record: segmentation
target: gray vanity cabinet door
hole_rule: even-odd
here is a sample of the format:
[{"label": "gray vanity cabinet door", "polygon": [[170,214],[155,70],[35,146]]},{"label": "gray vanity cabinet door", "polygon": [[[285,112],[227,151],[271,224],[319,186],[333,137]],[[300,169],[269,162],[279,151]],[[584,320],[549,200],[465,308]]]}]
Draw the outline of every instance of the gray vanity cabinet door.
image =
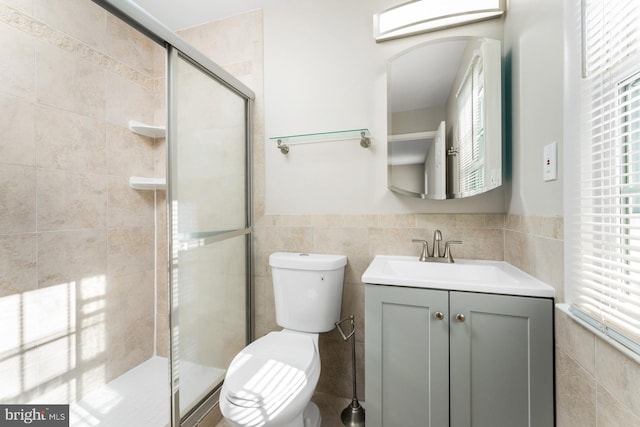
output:
[{"label": "gray vanity cabinet door", "polygon": [[451,427],[549,427],[554,425],[553,338],[553,303],[551,299],[531,298],[458,292],[450,292],[450,331]]},{"label": "gray vanity cabinet door", "polygon": [[[366,320],[365,341],[365,395],[367,416],[366,421],[367,427],[441,427],[449,425],[449,383],[448,292],[435,290],[376,285],[366,285],[365,298],[365,316]],[[441,321],[437,319],[436,312],[442,312],[444,316]]]}]

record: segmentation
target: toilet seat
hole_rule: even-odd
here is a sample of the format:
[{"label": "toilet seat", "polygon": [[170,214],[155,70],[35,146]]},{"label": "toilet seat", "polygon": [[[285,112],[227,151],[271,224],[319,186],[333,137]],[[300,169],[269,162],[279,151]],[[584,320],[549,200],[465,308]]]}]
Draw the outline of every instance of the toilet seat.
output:
[{"label": "toilet seat", "polygon": [[301,414],[309,402],[318,380],[320,372],[320,360],[316,343],[317,335],[289,331],[271,332],[257,340],[238,353],[231,363],[224,382],[220,398],[221,409],[225,417],[232,421],[242,421],[242,425],[253,426],[266,426],[273,423],[280,425]]}]

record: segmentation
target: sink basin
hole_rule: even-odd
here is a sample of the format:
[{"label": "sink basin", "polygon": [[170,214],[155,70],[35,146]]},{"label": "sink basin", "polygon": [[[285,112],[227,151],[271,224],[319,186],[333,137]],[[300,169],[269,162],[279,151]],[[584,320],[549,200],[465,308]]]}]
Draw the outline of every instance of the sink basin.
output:
[{"label": "sink basin", "polygon": [[417,257],[377,255],[362,276],[362,281],[369,284],[389,285],[478,292],[498,294],[546,297],[554,297],[554,288],[507,263],[502,261],[471,260],[457,259],[454,264],[425,262],[420,262]]}]

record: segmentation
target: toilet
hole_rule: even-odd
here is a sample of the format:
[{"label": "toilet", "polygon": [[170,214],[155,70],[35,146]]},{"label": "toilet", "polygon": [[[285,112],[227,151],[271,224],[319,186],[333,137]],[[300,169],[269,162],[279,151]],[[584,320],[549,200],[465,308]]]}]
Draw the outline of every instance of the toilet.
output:
[{"label": "toilet", "polygon": [[219,398],[220,409],[226,421],[233,426],[244,427],[321,427],[321,418],[319,409],[311,400],[320,375],[320,358],[318,348],[318,334],[332,330],[340,317],[344,272],[347,261],[346,255],[335,255],[279,252],[270,255],[275,301],[276,323],[284,329],[277,332],[272,332],[250,344],[234,357],[227,372]]}]

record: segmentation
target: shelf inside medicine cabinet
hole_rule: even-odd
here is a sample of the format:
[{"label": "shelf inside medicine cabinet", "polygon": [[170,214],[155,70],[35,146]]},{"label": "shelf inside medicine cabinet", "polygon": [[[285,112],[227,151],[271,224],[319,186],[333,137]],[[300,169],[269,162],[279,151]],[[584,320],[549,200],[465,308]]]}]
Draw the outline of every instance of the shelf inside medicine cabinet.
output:
[{"label": "shelf inside medicine cabinet", "polygon": [[129,180],[129,184],[132,189],[141,190],[166,190],[166,179],[162,178],[156,178],[140,177],[132,176]]},{"label": "shelf inside medicine cabinet", "polygon": [[136,121],[130,119],[129,124],[129,129],[133,132],[137,134],[153,138],[161,138],[165,137],[166,130],[164,126],[156,126],[150,125]]},{"label": "shelf inside medicine cabinet", "polygon": [[387,137],[388,142],[395,142],[416,141],[421,140],[434,139],[437,133],[436,131],[426,131],[422,132],[399,134],[394,134]]}]

